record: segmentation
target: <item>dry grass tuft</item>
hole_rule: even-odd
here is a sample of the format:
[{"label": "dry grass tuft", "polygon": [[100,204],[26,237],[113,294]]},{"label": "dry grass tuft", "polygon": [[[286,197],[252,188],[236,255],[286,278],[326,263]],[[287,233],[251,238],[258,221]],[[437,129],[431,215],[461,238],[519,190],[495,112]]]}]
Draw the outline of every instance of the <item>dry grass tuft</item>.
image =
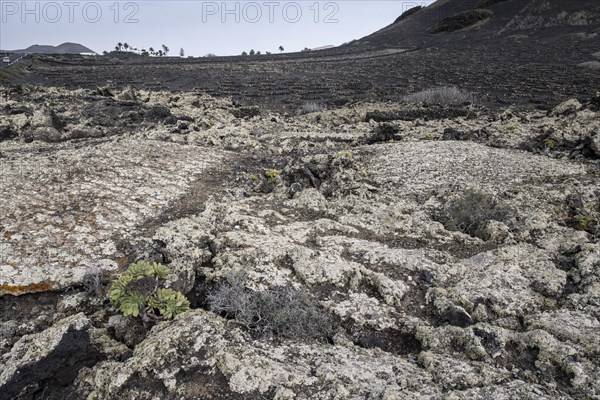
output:
[{"label": "dry grass tuft", "polygon": [[289,285],[260,292],[252,291],[244,286],[245,277],[239,273],[230,275],[226,282],[210,293],[207,299],[210,310],[216,313],[233,319],[238,323],[265,340],[275,336],[290,338],[322,339],[331,334],[333,327],[330,317],[312,298],[308,292],[295,289]]},{"label": "dry grass tuft", "polygon": [[448,87],[440,87],[427,89],[420,92],[407,95],[403,98],[404,101],[411,102],[419,102],[432,104],[453,105],[458,105],[473,101],[473,95],[466,91],[460,89],[454,86]]},{"label": "dry grass tuft", "polygon": [[326,104],[316,101],[307,101],[298,109],[297,113],[298,115],[302,115],[317,112],[325,111],[328,109]]}]

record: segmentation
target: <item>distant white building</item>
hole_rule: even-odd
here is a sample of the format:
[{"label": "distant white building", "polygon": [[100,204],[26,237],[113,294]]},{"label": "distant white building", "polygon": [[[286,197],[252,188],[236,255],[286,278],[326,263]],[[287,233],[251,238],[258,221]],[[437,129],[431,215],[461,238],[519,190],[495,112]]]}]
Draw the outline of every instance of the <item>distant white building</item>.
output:
[{"label": "distant white building", "polygon": [[309,49],[313,51],[314,51],[330,49],[336,47],[332,45],[325,45],[327,46],[323,46],[315,48]]}]

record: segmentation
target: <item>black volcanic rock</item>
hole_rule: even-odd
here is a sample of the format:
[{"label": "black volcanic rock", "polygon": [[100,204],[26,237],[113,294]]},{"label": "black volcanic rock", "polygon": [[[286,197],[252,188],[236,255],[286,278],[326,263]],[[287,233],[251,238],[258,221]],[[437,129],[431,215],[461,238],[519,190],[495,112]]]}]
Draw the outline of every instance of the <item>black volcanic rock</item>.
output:
[{"label": "black volcanic rock", "polygon": [[[491,51],[513,35],[522,35],[524,40],[528,42],[543,38],[544,42],[561,40],[566,35],[582,31],[595,32],[600,26],[600,3],[586,0],[551,0],[544,2],[544,7],[538,6],[536,0],[451,0],[447,1],[438,1],[422,9],[411,18],[400,18],[394,23],[369,36],[346,45],[354,51],[374,47],[395,48],[435,47],[448,46],[454,48],[471,45],[480,41],[486,41]],[[466,21],[476,14],[489,13],[494,13],[486,16],[487,20],[485,24],[468,30],[468,34],[453,31],[451,22]],[[431,31],[449,32],[449,35],[432,35]],[[504,47],[503,52],[509,52],[509,48]],[[464,25],[461,29],[469,25]]]},{"label": "black volcanic rock", "polygon": [[389,124],[384,123],[375,128],[371,134],[366,137],[365,144],[373,144],[377,143],[390,141],[396,139],[399,129]]},{"label": "black volcanic rock", "polygon": [[12,139],[18,136],[17,132],[10,126],[0,126],[0,142]]},{"label": "black volcanic rock", "polygon": [[478,3],[477,8],[483,8],[492,7],[499,3],[505,2],[511,0],[482,0]]},{"label": "black volcanic rock", "polygon": [[380,338],[373,336],[362,336],[358,339],[357,344],[361,347],[367,349],[379,348],[385,351],[387,347],[385,341]]},{"label": "black volcanic rock", "polygon": [[162,106],[155,106],[146,111],[146,112],[144,116],[145,119],[150,121],[155,122],[163,120],[167,120],[170,117],[172,117],[170,110],[166,107]]},{"label": "black volcanic rock", "polygon": [[260,109],[257,107],[240,107],[233,110],[232,109],[232,113],[236,118],[243,119],[249,119],[254,117],[260,115]]},{"label": "black volcanic rock", "polygon": [[448,141],[449,140],[465,140],[466,136],[463,132],[460,131],[453,128],[446,128],[443,133],[442,140]]},{"label": "black volcanic rock", "polygon": [[600,111],[600,92],[597,92],[595,96],[590,99],[587,105],[589,109],[596,112]]},{"label": "black volcanic rock", "polygon": [[446,308],[440,313],[440,317],[445,321],[454,326],[465,327],[472,323],[471,317],[462,307],[451,305]]},{"label": "black volcanic rock", "polygon": [[[130,58],[62,56],[58,64],[56,59],[42,56],[33,57],[27,74],[11,79],[10,83],[77,87],[94,89],[110,80],[116,88],[131,86],[137,89],[197,90],[215,96],[231,98],[247,106],[266,105],[278,111],[295,112],[299,103],[310,97],[333,107],[358,100],[395,101],[409,93],[415,93],[435,87],[456,86],[472,94],[475,102],[494,107],[510,104],[526,104],[547,110],[570,98],[590,98],[600,86],[600,76],[595,70],[578,67],[581,63],[590,61],[598,50],[594,37],[600,30],[600,2],[587,0],[546,0],[542,8],[539,0],[445,0],[436,2],[366,37],[335,48],[314,52],[289,53],[257,57],[185,58],[166,57]],[[447,25],[459,15],[467,16],[483,7],[486,11],[477,11],[490,17],[481,23],[461,24],[457,31]],[[433,34],[429,32],[444,27],[444,33]],[[420,116],[406,116],[410,120]]]}]

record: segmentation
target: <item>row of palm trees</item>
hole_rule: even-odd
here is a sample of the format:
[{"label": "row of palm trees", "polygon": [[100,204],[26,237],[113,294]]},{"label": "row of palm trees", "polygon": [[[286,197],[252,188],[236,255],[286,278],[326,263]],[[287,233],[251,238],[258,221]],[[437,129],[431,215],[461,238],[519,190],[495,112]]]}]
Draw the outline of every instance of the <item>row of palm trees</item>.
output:
[{"label": "row of palm trees", "polygon": [[[129,51],[139,53],[143,55],[157,56],[161,57],[163,56],[167,56],[170,50],[167,46],[163,44],[159,50],[155,50],[152,46],[148,50],[144,49],[140,50],[136,48],[131,46],[127,43],[123,43],[119,42],[115,47],[115,51],[121,52],[123,51],[127,52]],[[245,52],[242,53],[243,57],[248,55],[252,56],[257,55],[261,55],[261,51],[256,51],[256,52],[252,49],[249,53]],[[279,51],[283,53],[285,50],[283,46],[279,46]],[[180,56],[183,57],[184,53],[183,47],[180,51]],[[266,54],[271,54],[270,52],[266,52]]]},{"label": "row of palm trees", "polygon": [[160,57],[168,55],[170,50],[167,46],[163,44],[161,49],[155,50],[152,46],[148,50],[144,49],[140,50],[136,48],[131,46],[127,43],[123,43],[119,42],[115,47],[115,51],[124,51],[141,52],[142,55],[146,53],[152,56],[158,56]]}]

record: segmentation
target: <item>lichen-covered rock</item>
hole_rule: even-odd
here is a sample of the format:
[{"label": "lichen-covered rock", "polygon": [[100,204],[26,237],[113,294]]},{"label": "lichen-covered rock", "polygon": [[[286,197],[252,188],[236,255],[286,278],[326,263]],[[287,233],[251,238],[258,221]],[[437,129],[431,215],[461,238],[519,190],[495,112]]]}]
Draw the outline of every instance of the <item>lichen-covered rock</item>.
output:
[{"label": "lichen-covered rock", "polygon": [[[554,306],[563,289],[567,279],[566,273],[556,267],[546,254],[532,247],[522,245],[509,247],[493,252],[483,253],[450,267],[449,269],[441,268],[437,275],[437,284],[445,288],[442,290],[432,290],[429,295],[435,299],[435,303],[441,313],[447,306],[445,300],[472,313],[479,309],[478,315],[485,318],[484,321],[501,317],[516,317],[526,315],[532,311]],[[447,283],[442,280],[448,279]]]},{"label": "lichen-covered rock", "polygon": [[35,129],[24,134],[24,140],[27,142],[32,141],[53,142],[57,142],[61,141],[62,135],[58,130],[53,127],[46,127],[45,126],[36,128]]},{"label": "lichen-covered rock", "polygon": [[596,318],[581,312],[565,310],[558,310],[554,312],[536,314],[526,318],[525,322],[529,330],[538,329],[542,329],[553,335],[559,340],[582,346],[583,349],[588,357],[596,357],[600,352],[600,337],[596,334],[600,328],[600,323]]},{"label": "lichen-covered rock", "polygon": [[431,373],[435,382],[441,386],[444,391],[449,389],[456,390],[463,390],[469,388],[494,385],[506,382],[511,378],[511,374],[508,370],[494,368],[482,362],[465,362],[451,357],[438,355],[428,352],[424,352],[419,355],[419,363],[426,370]]},{"label": "lichen-covered rock", "polygon": [[212,232],[214,225],[214,215],[209,208],[199,216],[186,220],[172,222],[161,227],[153,237],[165,246],[163,250],[166,254],[169,267],[173,273],[168,278],[170,286],[176,288],[184,293],[190,292],[194,287],[197,271],[202,264],[209,262],[213,258],[209,247],[213,239]]},{"label": "lichen-covered rock", "polygon": [[[114,271],[123,266],[115,237],[124,240],[139,235],[144,222],[158,216],[169,203],[187,192],[192,182],[221,160],[223,155],[217,152],[208,152],[198,148],[146,141],[119,141],[100,144],[93,147],[78,148],[65,145],[51,152],[41,151],[48,147],[35,145],[24,147],[23,154],[2,158],[2,183],[0,215],[2,219],[3,234],[0,238],[0,294],[16,294],[61,289],[82,281],[87,271],[93,268]],[[7,184],[18,181],[18,185]]]},{"label": "lichen-covered rock", "polygon": [[[90,316],[84,331],[98,357],[82,364],[74,384],[47,385],[50,398],[206,398],[231,399],[594,398],[598,396],[600,253],[597,242],[598,192],[595,132],[600,126],[597,111],[573,103],[558,114],[515,107],[497,112],[469,106],[451,109],[400,104],[356,103],[346,107],[297,116],[240,109],[231,101],[193,92],[182,93],[111,88],[110,93],[25,88],[20,98],[9,98],[0,122],[21,136],[30,129],[53,129],[60,134],[60,142],[3,140],[0,144],[3,184],[0,193],[0,306],[0,347],[8,364],[16,366],[26,342],[62,332],[64,317],[82,311]],[[233,315],[217,315],[200,308],[181,314],[172,321],[157,321],[147,333],[139,320],[125,317],[103,303],[103,292],[115,271],[140,258],[163,263],[173,271],[166,284],[189,295],[193,306],[210,308],[211,294],[234,277],[243,277],[243,291],[257,298],[283,288],[299,293],[333,325],[322,338],[302,339],[280,336],[258,339]],[[471,190],[494,200],[503,210],[479,221],[477,234],[461,228],[460,218],[483,205],[473,201],[448,224],[448,204]],[[66,288],[74,290],[43,312],[22,307],[33,316],[12,315],[11,303],[37,300],[9,295]],[[364,140],[378,128],[378,122],[365,122],[367,114],[392,117],[417,116],[387,122],[386,130],[402,132],[402,142]],[[41,390],[56,374],[38,383],[12,385],[13,392]],[[91,273],[103,275],[93,288],[86,285]],[[266,170],[279,171],[269,183]]]},{"label": "lichen-covered rock", "polygon": [[403,358],[375,350],[364,350],[353,347],[295,344],[271,345],[259,342],[249,342],[248,337],[237,330],[225,325],[223,321],[203,311],[194,311],[178,316],[174,322],[155,327],[148,338],[137,347],[131,358],[124,362],[103,362],[91,370],[82,371],[77,382],[77,392],[89,399],[127,398],[136,395],[147,398],[143,391],[151,381],[155,396],[185,396],[191,389],[192,382],[184,376],[208,375],[212,376],[225,375],[230,396],[236,393],[248,398],[263,396],[270,392],[275,392],[281,395],[293,393],[299,398],[342,396],[355,399],[370,395],[404,396],[412,394],[432,395],[438,393],[429,376],[418,365]]},{"label": "lichen-covered rock", "polygon": [[578,111],[583,107],[581,103],[576,99],[570,99],[555,107],[552,111],[552,115],[561,116],[561,115],[572,114]]},{"label": "lichen-covered rock", "polygon": [[330,300],[325,302],[325,306],[333,312],[334,314],[343,319],[350,319],[362,326],[368,326],[380,330],[397,327],[397,322],[394,316],[396,310],[392,307],[383,305],[376,298],[370,297],[363,293],[353,293],[348,296],[348,300],[342,301],[338,301]]},{"label": "lichen-covered rock", "polygon": [[527,399],[548,400],[560,398],[567,399],[565,395],[554,389],[545,387],[541,385],[533,384],[519,380],[515,380],[504,384],[493,385],[482,387],[476,387],[463,390],[452,390],[446,394],[445,399],[452,400],[485,399],[510,399],[514,398]]}]

